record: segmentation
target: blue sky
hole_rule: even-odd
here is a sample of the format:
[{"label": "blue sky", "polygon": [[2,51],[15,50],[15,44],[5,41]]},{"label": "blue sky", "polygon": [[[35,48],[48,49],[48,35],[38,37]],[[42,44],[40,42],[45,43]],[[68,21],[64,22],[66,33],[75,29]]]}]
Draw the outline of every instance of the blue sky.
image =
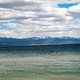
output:
[{"label": "blue sky", "polygon": [[59,4],[57,5],[61,8],[68,8],[72,6],[78,5],[78,3],[76,3],[70,4],[72,3],[68,4],[67,3],[63,4]]},{"label": "blue sky", "polygon": [[31,0],[5,0],[7,1],[1,0],[0,3],[0,37],[6,37],[21,38],[34,37],[32,36],[41,37],[46,37],[44,36],[48,35],[52,37],[60,37],[67,36],[80,38],[80,30],[79,32],[80,28],[80,1],[78,0],[36,0],[38,1],[34,0],[35,1]]}]

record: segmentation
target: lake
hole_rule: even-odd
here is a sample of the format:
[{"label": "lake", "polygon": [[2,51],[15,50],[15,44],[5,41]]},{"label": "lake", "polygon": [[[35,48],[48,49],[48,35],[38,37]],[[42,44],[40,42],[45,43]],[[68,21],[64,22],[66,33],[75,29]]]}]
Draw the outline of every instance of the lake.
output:
[{"label": "lake", "polygon": [[6,47],[0,47],[0,80],[80,80],[80,44],[68,44],[70,45],[66,44],[68,45],[44,45],[28,46],[22,46]]}]

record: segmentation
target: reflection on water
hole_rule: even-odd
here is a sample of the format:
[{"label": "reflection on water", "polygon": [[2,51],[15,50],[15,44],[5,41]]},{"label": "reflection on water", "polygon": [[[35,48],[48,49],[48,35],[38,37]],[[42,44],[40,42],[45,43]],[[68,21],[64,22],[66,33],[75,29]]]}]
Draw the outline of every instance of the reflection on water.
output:
[{"label": "reflection on water", "polygon": [[80,45],[52,45],[54,46],[50,45],[52,46],[32,46],[16,47],[8,47],[0,48],[0,80],[22,80],[20,79],[27,80],[80,80]]}]

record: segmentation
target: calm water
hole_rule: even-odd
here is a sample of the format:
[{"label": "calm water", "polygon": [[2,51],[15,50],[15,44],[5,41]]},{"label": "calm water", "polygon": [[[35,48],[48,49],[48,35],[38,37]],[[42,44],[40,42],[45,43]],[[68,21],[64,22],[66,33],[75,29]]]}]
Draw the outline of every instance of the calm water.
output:
[{"label": "calm water", "polygon": [[21,79],[26,80],[80,80],[80,45],[78,44],[74,45],[50,45],[46,46],[48,45],[42,46],[27,46],[11,47],[0,47],[0,80],[23,80]]}]

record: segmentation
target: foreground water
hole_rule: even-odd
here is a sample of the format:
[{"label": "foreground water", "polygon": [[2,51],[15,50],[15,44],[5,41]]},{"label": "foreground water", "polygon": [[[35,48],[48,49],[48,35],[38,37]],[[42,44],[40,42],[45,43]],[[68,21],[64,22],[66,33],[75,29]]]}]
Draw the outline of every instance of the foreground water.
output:
[{"label": "foreground water", "polygon": [[23,46],[17,47],[0,47],[0,80],[80,80],[80,45],[78,44],[74,45],[57,45],[35,46],[27,46],[21,47]]}]

